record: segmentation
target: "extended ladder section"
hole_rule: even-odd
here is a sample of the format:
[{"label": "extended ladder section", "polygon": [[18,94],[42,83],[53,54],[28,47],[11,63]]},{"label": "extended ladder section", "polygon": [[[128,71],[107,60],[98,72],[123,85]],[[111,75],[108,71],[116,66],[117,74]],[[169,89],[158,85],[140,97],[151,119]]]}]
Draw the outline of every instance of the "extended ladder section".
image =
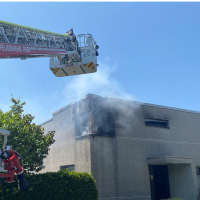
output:
[{"label": "extended ladder section", "polygon": [[72,51],[76,51],[71,41],[69,36],[64,35],[50,32],[32,28],[23,26],[2,21],[0,21],[0,58],[18,58],[38,57],[43,56],[47,57],[52,56],[52,54],[58,55],[61,54],[66,54],[66,50]]},{"label": "extended ladder section", "polygon": [[53,73],[58,77],[74,75],[96,72],[97,61],[96,56],[99,56],[97,51],[98,47],[91,34],[87,34],[75,35],[71,36],[50,32],[28,27],[15,24],[3,21],[0,21],[0,59],[21,58],[19,59],[24,60],[27,58],[50,57],[50,68]]}]

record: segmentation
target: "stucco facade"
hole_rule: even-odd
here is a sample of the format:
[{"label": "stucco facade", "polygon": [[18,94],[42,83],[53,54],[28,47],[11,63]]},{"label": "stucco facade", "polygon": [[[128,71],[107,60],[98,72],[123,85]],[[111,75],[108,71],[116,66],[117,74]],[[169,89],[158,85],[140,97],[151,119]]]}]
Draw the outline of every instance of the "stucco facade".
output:
[{"label": "stucco facade", "polygon": [[92,173],[97,185],[100,200],[156,200],[160,200],[162,195],[173,197],[181,197],[185,200],[198,200],[199,196],[198,191],[200,178],[195,169],[200,166],[200,113],[196,112],[142,103],[117,99],[103,98],[99,96],[88,94],[78,102],[75,102],[53,113],[53,117],[40,125],[44,127],[45,135],[48,131],[55,130],[55,142],[50,148],[49,154],[44,161],[44,167],[40,173],[51,171],[55,172],[65,167],[80,172],[87,172]]}]

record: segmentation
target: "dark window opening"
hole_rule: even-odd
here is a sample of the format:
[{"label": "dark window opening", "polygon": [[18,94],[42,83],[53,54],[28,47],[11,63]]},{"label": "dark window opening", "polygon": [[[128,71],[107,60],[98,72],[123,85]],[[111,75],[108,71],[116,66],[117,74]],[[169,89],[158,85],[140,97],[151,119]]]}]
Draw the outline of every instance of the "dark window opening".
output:
[{"label": "dark window opening", "polygon": [[147,126],[158,127],[165,128],[169,128],[169,121],[167,120],[151,119],[145,119],[145,125]]},{"label": "dark window opening", "polygon": [[94,133],[95,135],[102,136],[115,137],[115,122],[113,116],[109,110],[106,110],[105,108],[103,109],[98,109],[94,111],[91,115],[90,120],[90,129],[91,133]]},{"label": "dark window opening", "polygon": [[75,171],[74,165],[67,165],[63,166],[60,166],[60,170],[68,168],[69,172],[74,171]]},{"label": "dark window opening", "polygon": [[46,167],[42,165],[40,166],[42,169]]},{"label": "dark window opening", "polygon": [[200,167],[196,167],[196,173],[199,174],[200,174]]},{"label": "dark window opening", "polygon": [[75,129],[75,138],[80,136],[92,134],[92,135],[101,136],[115,137],[115,122],[113,114],[110,112],[109,108],[103,105],[104,106],[98,106],[94,109],[93,107],[91,110],[83,111],[79,108],[79,104],[77,104],[77,108],[75,112],[74,111]]},{"label": "dark window opening", "polygon": [[[40,166],[40,168],[43,168],[41,169],[45,168],[45,164],[46,158],[43,158],[42,163]],[[46,154],[41,154],[44,156]]]}]

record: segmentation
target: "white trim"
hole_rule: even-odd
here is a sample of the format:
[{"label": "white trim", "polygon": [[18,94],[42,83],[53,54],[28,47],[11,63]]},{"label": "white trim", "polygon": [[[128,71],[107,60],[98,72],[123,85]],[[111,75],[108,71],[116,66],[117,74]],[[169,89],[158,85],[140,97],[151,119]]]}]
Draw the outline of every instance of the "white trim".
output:
[{"label": "white trim", "polygon": [[10,131],[2,129],[0,129],[0,134],[6,135],[10,135]]}]

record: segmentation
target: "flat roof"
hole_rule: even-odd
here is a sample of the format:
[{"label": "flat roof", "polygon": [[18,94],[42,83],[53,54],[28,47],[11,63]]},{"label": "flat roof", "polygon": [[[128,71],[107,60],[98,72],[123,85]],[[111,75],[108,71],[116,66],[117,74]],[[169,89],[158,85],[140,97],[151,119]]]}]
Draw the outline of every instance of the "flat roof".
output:
[{"label": "flat roof", "polygon": [[155,104],[146,103],[142,102],[135,101],[122,99],[116,98],[108,98],[110,99],[114,99],[123,101],[127,101],[138,104],[139,105],[143,105],[153,107],[161,108],[166,109],[179,111],[191,113],[196,114],[200,114],[200,111],[196,111],[184,109],[172,107],[159,105]]},{"label": "flat roof", "polygon": [[174,110],[178,111],[191,113],[196,114],[200,114],[200,112],[198,111],[189,110],[185,109],[177,108],[165,106],[153,104],[145,103],[137,102],[143,105],[154,107],[162,108],[172,110]]},{"label": "flat roof", "polygon": [[61,112],[66,109],[75,104],[77,102],[73,102],[67,105],[52,113],[52,115],[59,114],[57,113]]},{"label": "flat roof", "polygon": [[[141,102],[136,101],[128,100],[117,98],[112,98],[102,97],[98,95],[92,94],[88,93],[90,94],[88,94],[81,98],[81,100],[91,96],[96,97],[102,98],[113,99],[124,101],[135,103],[139,105],[142,105],[147,106],[160,108],[172,110],[184,112],[196,114],[200,114],[200,111],[196,111],[184,109],[172,107],[165,106],[153,104]],[[76,103],[76,102],[77,101],[73,102],[67,105],[52,113],[52,115],[58,114],[60,112],[68,108]],[[42,125],[52,120],[52,118],[48,120],[38,125]]]},{"label": "flat roof", "polygon": [[0,129],[0,134],[6,135],[10,135],[10,131],[2,129]]}]

